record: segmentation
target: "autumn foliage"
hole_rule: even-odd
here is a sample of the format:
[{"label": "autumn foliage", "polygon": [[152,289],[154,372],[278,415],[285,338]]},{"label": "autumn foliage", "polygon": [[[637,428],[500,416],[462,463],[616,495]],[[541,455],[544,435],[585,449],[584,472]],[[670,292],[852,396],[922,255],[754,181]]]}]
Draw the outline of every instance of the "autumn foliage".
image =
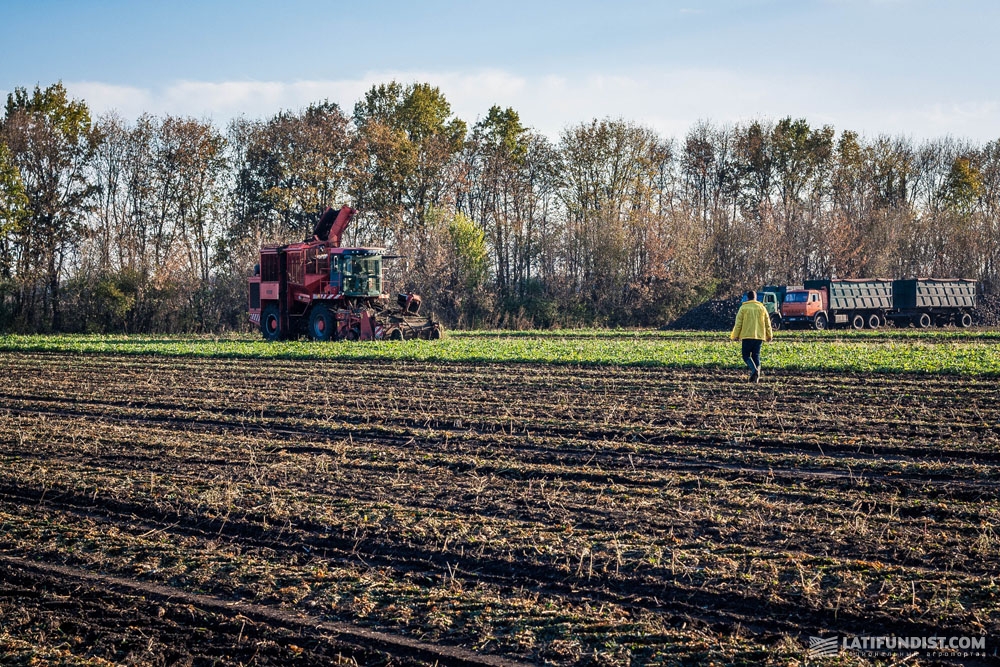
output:
[{"label": "autumn foliage", "polygon": [[110,113],[93,119],[85,102],[70,99],[62,84],[11,93],[0,126],[0,329],[22,331],[215,331],[245,328],[246,277],[260,243],[302,240],[325,207],[349,203],[361,211],[345,240],[351,244],[384,246],[400,257],[387,267],[394,289],[419,289],[429,306],[451,327],[661,326],[700,301],[766,283],[797,283],[816,276],[957,277],[977,279],[992,291],[1000,278],[1000,140],[982,145],[950,138],[920,140],[889,136],[871,137],[791,118],[727,125],[699,122],[683,137],[666,137],[631,120],[601,119],[566,127],[557,141],[533,131],[512,108],[492,107],[471,126],[456,116],[438,87],[393,82],[370,89],[349,114],[328,100],[266,119],[237,118],[223,130],[204,120],[145,115],[130,122]]}]

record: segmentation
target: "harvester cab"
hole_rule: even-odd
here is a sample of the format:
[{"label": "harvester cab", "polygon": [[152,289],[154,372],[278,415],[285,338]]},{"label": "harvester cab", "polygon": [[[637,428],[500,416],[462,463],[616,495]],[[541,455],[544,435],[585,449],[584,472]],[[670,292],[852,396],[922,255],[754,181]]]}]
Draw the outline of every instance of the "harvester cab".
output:
[{"label": "harvester cab", "polygon": [[346,249],[331,262],[330,284],[346,297],[378,297],[382,295],[382,258],[381,249],[363,248]]}]

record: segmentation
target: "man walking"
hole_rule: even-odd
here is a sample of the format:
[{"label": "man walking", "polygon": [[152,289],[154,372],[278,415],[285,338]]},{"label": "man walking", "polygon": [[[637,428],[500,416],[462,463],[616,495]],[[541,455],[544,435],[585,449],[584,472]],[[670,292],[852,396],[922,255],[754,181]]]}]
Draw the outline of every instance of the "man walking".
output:
[{"label": "man walking", "polygon": [[763,342],[772,340],[773,332],[769,315],[764,306],[757,300],[755,291],[749,291],[745,294],[746,300],[739,309],[731,336],[732,341],[742,340],[742,357],[750,372],[749,380],[753,383],[759,383],[761,375],[761,362],[760,355]]}]

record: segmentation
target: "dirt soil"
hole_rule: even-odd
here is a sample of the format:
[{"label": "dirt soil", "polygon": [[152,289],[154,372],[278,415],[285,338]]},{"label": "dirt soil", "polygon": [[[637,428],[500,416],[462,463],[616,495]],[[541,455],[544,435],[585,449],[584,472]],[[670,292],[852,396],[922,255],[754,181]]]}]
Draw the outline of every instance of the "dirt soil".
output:
[{"label": "dirt soil", "polygon": [[[205,359],[1,353],[0,363],[0,544],[0,664],[469,664],[801,664],[809,636],[876,634],[986,636],[992,652],[1000,635],[1000,405],[994,378],[923,375],[776,373],[751,386],[735,371],[565,366]],[[906,664],[989,664],[990,657],[916,658]],[[868,664],[844,654],[840,664]]]}]

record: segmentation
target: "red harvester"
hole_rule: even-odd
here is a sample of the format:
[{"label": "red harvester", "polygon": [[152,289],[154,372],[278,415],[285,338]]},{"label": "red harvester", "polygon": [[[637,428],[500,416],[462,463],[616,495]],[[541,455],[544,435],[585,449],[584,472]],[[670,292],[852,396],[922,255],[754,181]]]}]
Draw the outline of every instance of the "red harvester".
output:
[{"label": "red harvester", "polygon": [[344,205],[338,212],[328,208],[318,221],[311,239],[304,242],[285,245],[264,245],[260,251],[260,260],[249,282],[249,317],[268,341],[294,338],[303,333],[316,340],[438,339],[442,331],[440,324],[426,317],[419,317],[420,296],[410,293],[398,294],[394,305],[383,291],[383,248],[345,248],[340,245],[342,234],[357,211]]}]

